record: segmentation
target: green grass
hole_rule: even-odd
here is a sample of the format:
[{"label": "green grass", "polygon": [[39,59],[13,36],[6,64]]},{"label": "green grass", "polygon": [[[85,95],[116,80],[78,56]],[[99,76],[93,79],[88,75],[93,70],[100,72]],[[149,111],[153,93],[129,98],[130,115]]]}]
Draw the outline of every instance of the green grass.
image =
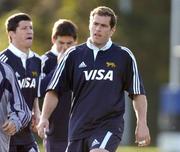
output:
[{"label": "green grass", "polygon": [[[118,152],[159,152],[158,148],[152,147],[143,148],[133,147],[127,146],[129,147],[119,147],[117,151]],[[44,152],[44,150],[42,144],[39,144],[40,148],[40,152]]]},{"label": "green grass", "polygon": [[148,147],[144,148],[143,146],[143,148],[133,147],[119,147],[117,151],[118,152],[159,152],[158,148],[152,147]]}]

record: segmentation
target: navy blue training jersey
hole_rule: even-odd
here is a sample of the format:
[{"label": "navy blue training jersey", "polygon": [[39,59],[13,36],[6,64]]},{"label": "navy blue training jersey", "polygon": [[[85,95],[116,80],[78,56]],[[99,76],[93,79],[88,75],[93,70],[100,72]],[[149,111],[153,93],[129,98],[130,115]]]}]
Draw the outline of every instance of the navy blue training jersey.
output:
[{"label": "navy blue training jersey", "polygon": [[57,64],[57,54],[56,56],[53,52],[49,51],[46,53],[41,57],[42,61],[42,72],[46,75],[50,73],[55,67]]},{"label": "navy blue training jersey", "polygon": [[[52,141],[59,141],[66,140],[67,142],[68,132],[68,127],[69,117],[71,102],[71,91],[70,91],[68,92],[67,92],[60,97],[61,101],[62,102],[59,102],[56,108],[52,114],[49,120],[50,124],[49,125],[48,140]],[[57,55],[52,52],[53,51],[49,51],[44,55],[42,57],[42,65],[43,65],[42,69],[43,73],[47,76],[42,80],[41,87],[41,94],[45,94],[44,93],[51,78],[54,70],[57,64]]]},{"label": "navy blue training jersey", "polygon": [[42,77],[43,77],[41,81],[40,90],[40,96],[43,97],[45,96],[46,90],[50,80],[51,80],[51,78],[53,74],[55,68],[57,64],[57,57],[56,53],[51,52],[53,51],[49,51],[47,52],[43,55],[41,57],[42,65],[41,69],[42,67]]},{"label": "navy blue training jersey", "polygon": [[128,48],[120,46],[114,45],[110,39],[105,46],[100,50],[92,44],[91,44],[89,38],[87,43],[77,46],[73,48],[65,55],[63,59],[58,65],[52,78],[47,90],[55,90],[58,94],[62,94],[68,90],[73,90],[73,97],[71,113],[70,120],[69,136],[70,140],[77,139],[85,137],[89,135],[94,131],[108,130],[120,136],[121,137],[123,130],[124,123],[123,116],[125,109],[125,98],[124,91],[128,92],[131,97],[134,94],[143,94],[145,93],[144,89],[137,67],[136,61],[134,56]]},{"label": "navy blue training jersey", "polygon": [[[0,60],[6,63],[11,66],[14,71],[16,76],[18,80],[18,83],[20,87],[21,91],[30,110],[32,111],[33,104],[36,97],[38,97],[38,90],[39,80],[39,76],[41,72],[41,59],[33,52],[31,50],[28,58],[23,60],[20,56],[24,54],[19,53],[21,52],[11,44],[10,45],[6,50],[2,52],[0,56]],[[25,144],[32,143],[32,141],[34,141],[30,128],[30,123],[28,126],[18,133],[13,136],[12,135],[11,142],[14,144]],[[16,51],[16,55],[15,53]]]}]

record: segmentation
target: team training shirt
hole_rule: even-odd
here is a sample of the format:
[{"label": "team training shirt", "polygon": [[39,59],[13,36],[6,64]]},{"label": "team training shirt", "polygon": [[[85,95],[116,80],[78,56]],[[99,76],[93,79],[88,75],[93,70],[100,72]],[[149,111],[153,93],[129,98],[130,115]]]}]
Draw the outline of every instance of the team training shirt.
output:
[{"label": "team training shirt", "polygon": [[[10,44],[8,48],[4,51],[2,53],[0,56],[0,60],[10,65],[14,71],[16,76],[18,80],[18,83],[20,87],[21,91],[30,110],[32,111],[33,104],[35,99],[38,95],[38,88],[39,80],[39,76],[41,72],[41,60],[34,52],[30,51],[28,56],[15,47],[14,45]],[[28,126],[14,136],[12,136],[11,141],[15,144],[23,144],[32,143],[33,140],[34,142],[34,139],[31,133],[30,129],[30,125],[28,125]]]},{"label": "team training shirt", "polygon": [[[50,122],[49,126],[49,130],[47,134],[48,136],[48,140],[52,141],[63,140],[67,140],[68,136],[68,127],[69,117],[71,102],[71,93],[70,91],[68,92],[63,94],[60,98],[61,101],[58,104],[56,108],[52,114],[49,120]],[[57,59],[58,53],[54,46],[53,45],[52,49],[42,56],[42,71],[45,77],[42,81],[41,86],[41,94],[43,94],[44,96],[45,91],[47,88],[47,86],[52,76],[54,70],[57,65]]]},{"label": "team training shirt", "polygon": [[43,55],[42,55],[41,59],[42,65],[42,81],[40,89],[40,95],[41,97],[45,95],[45,92],[49,83],[49,82],[51,79],[53,73],[57,64],[57,58],[58,54],[57,49],[56,51],[54,47],[52,47],[52,49]]},{"label": "team training shirt", "polygon": [[105,46],[99,50],[97,47],[90,43],[90,39],[88,39],[87,43],[71,48],[71,51],[69,51],[57,67],[50,83],[47,90],[55,90],[58,94],[62,94],[68,90],[73,90],[73,105],[71,111],[70,125],[69,134],[70,139],[77,139],[85,137],[89,135],[94,131],[108,130],[120,136],[121,137],[123,130],[123,116],[125,109],[125,98],[124,91],[128,92],[131,97],[134,94],[143,94],[145,93],[144,89],[138,70],[136,61],[134,56],[128,48],[120,46],[114,45],[110,39]]},{"label": "team training shirt", "polygon": [[[21,94],[17,81],[13,72],[11,68],[7,65],[1,62],[0,63],[0,126],[2,126],[5,122],[8,119],[12,121],[16,126],[16,131],[18,131],[27,125],[31,119],[31,113]],[[1,152],[6,151],[8,151],[9,147],[10,136],[3,132],[2,127],[0,127],[0,150]]]}]

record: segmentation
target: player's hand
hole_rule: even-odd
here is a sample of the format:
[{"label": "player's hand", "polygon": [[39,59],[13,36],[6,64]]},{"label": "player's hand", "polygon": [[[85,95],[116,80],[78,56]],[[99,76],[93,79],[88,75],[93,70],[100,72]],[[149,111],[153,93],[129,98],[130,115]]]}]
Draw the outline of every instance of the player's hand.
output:
[{"label": "player's hand", "polygon": [[12,121],[9,120],[5,121],[5,122],[2,126],[3,130],[7,135],[11,136],[15,134],[16,132],[16,126]]},{"label": "player's hand", "polygon": [[32,113],[31,127],[31,130],[35,133],[39,132],[37,130],[37,126],[40,120],[40,114],[36,114]]},{"label": "player's hand", "polygon": [[36,115],[32,114],[31,126],[31,130],[36,133],[37,133],[37,127],[36,129],[37,124],[36,121],[35,116]]},{"label": "player's hand", "polygon": [[49,123],[48,119],[42,118],[41,116],[41,118],[38,125],[37,124],[38,135],[43,139],[47,138],[46,137],[46,132],[48,131],[49,127]]},{"label": "player's hand", "polygon": [[136,127],[135,134],[136,139],[135,143],[137,143],[139,147],[149,146],[147,145],[149,145],[151,140],[148,126],[144,123],[145,124],[138,123]]}]

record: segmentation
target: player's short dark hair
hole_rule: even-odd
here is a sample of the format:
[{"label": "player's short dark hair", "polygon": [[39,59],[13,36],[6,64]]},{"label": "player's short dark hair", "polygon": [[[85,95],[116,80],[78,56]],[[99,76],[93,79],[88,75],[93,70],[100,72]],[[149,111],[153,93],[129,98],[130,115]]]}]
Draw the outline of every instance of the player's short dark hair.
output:
[{"label": "player's short dark hair", "polygon": [[111,28],[115,27],[117,22],[117,17],[112,9],[108,7],[104,6],[100,6],[96,8],[91,11],[90,16],[90,22],[91,22],[93,18],[96,14],[100,16],[107,16],[111,17],[110,24]]},{"label": "player's short dark hair", "polygon": [[56,38],[55,39],[59,36],[72,36],[74,39],[75,41],[77,38],[77,27],[71,20],[63,19],[59,19],[59,20],[55,22],[52,30],[52,38]]},{"label": "player's short dark hair", "polygon": [[6,22],[5,23],[7,32],[12,31],[16,31],[16,29],[19,25],[19,22],[22,21],[32,21],[30,16],[28,14],[24,13],[17,13],[12,15],[6,20]]}]

